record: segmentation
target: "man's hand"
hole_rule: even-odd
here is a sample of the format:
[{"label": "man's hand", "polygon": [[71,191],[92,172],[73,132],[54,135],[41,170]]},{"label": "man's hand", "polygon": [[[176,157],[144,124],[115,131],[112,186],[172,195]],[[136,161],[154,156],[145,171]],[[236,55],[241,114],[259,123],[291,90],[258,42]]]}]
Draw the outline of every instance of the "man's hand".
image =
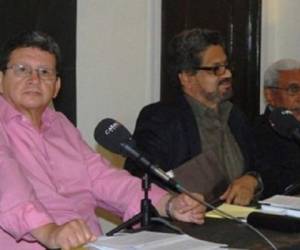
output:
[{"label": "man's hand", "polygon": [[51,249],[60,248],[63,250],[70,250],[73,248],[78,247],[88,242],[96,240],[96,236],[93,235],[86,223],[83,220],[77,219],[66,223],[62,225],[57,225],[53,223],[42,226],[32,231],[32,235],[40,242],[48,248]]},{"label": "man's hand", "polygon": [[258,183],[256,178],[250,175],[245,175],[233,181],[229,186],[226,191],[222,194],[220,198],[221,200],[225,200],[226,203],[232,203],[238,205],[249,205],[249,204],[252,200],[255,194],[256,186],[257,188]]},{"label": "man's hand", "polygon": [[[168,206],[169,211],[172,217],[177,220],[186,222],[190,222],[199,224],[203,224],[204,223],[204,219],[206,208],[204,205],[198,202],[184,194],[181,194],[171,198],[171,194],[167,194],[167,195],[163,197],[159,203],[157,208],[160,214],[164,216],[166,216],[166,206]],[[196,193],[193,195],[197,196],[200,201],[201,201],[205,200],[201,194],[196,194]],[[168,202],[169,199],[171,199],[169,203],[168,205]]]}]

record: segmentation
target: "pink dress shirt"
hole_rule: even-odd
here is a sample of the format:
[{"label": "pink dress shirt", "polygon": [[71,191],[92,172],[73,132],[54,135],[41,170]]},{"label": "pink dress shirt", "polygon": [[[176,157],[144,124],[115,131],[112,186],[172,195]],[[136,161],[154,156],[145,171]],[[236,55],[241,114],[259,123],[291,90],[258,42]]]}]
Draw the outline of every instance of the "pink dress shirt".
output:
[{"label": "pink dress shirt", "polygon": [[[0,96],[0,226],[0,248],[7,250],[36,250],[45,249],[30,235],[30,231],[42,225],[52,222],[61,224],[76,218],[84,219],[90,227],[94,234],[101,235],[101,229],[94,211],[95,207],[102,207],[121,215],[125,221],[140,211],[140,200],[143,196],[140,179],[130,176],[128,172],[114,168],[97,153],[92,150],[83,140],[79,132],[62,113],[46,108],[42,118],[43,123],[40,131],[36,130],[31,124],[27,118],[17,111]],[[154,205],[167,192],[153,185],[150,195]]]}]

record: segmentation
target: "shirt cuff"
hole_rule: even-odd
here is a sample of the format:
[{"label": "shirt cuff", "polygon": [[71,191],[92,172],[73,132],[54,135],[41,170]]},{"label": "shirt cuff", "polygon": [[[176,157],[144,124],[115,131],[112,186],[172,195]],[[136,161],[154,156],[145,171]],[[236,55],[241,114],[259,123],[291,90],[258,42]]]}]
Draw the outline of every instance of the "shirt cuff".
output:
[{"label": "shirt cuff", "polygon": [[26,202],[21,205],[15,207],[5,212],[0,212],[0,223],[2,228],[9,233],[18,240],[25,238],[29,240],[34,240],[30,233],[32,230],[37,228],[46,224],[53,223],[52,217],[47,213],[45,209],[40,203],[36,202]]}]

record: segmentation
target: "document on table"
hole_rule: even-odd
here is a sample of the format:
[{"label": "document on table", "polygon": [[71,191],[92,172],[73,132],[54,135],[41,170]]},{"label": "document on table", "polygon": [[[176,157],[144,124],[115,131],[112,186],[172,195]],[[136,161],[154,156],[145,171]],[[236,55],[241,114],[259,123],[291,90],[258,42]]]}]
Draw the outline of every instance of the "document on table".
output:
[{"label": "document on table", "polygon": [[95,242],[87,244],[87,249],[94,250],[155,250],[180,250],[184,249],[195,250],[205,250],[222,249],[226,248],[226,244],[220,244],[201,240],[197,239],[185,234],[174,234],[155,232],[145,231],[141,231],[141,232],[129,234],[121,234],[114,236],[102,236],[98,238]]},{"label": "document on table", "polygon": [[260,201],[262,211],[283,215],[293,216],[296,217],[300,218],[300,197],[291,196],[283,195],[275,195],[271,197],[264,200]]},{"label": "document on table", "polygon": [[[235,205],[224,203],[223,204],[217,207],[219,209],[237,218],[242,219],[246,219],[247,217],[251,212],[258,211],[257,209],[253,207],[248,207]],[[207,212],[205,216],[209,218],[224,218],[224,216],[222,214],[215,210],[214,210]]]},{"label": "document on table", "polygon": [[285,195],[275,195],[271,197],[261,201],[259,203],[263,204],[270,205],[277,207],[286,208],[297,210],[300,210],[300,197],[291,196]]}]

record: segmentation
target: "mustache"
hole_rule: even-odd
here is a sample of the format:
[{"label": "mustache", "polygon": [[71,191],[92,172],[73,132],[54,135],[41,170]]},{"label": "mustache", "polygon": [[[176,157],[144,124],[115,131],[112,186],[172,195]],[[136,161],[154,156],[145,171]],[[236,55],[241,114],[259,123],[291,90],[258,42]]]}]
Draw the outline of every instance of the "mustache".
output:
[{"label": "mustache", "polygon": [[292,108],[288,109],[293,112],[298,112],[296,113],[300,112],[300,106]]},{"label": "mustache", "polygon": [[224,79],[220,80],[218,84],[219,86],[223,84],[228,84],[228,83],[232,84],[232,77],[225,77],[227,78],[222,78]]}]

